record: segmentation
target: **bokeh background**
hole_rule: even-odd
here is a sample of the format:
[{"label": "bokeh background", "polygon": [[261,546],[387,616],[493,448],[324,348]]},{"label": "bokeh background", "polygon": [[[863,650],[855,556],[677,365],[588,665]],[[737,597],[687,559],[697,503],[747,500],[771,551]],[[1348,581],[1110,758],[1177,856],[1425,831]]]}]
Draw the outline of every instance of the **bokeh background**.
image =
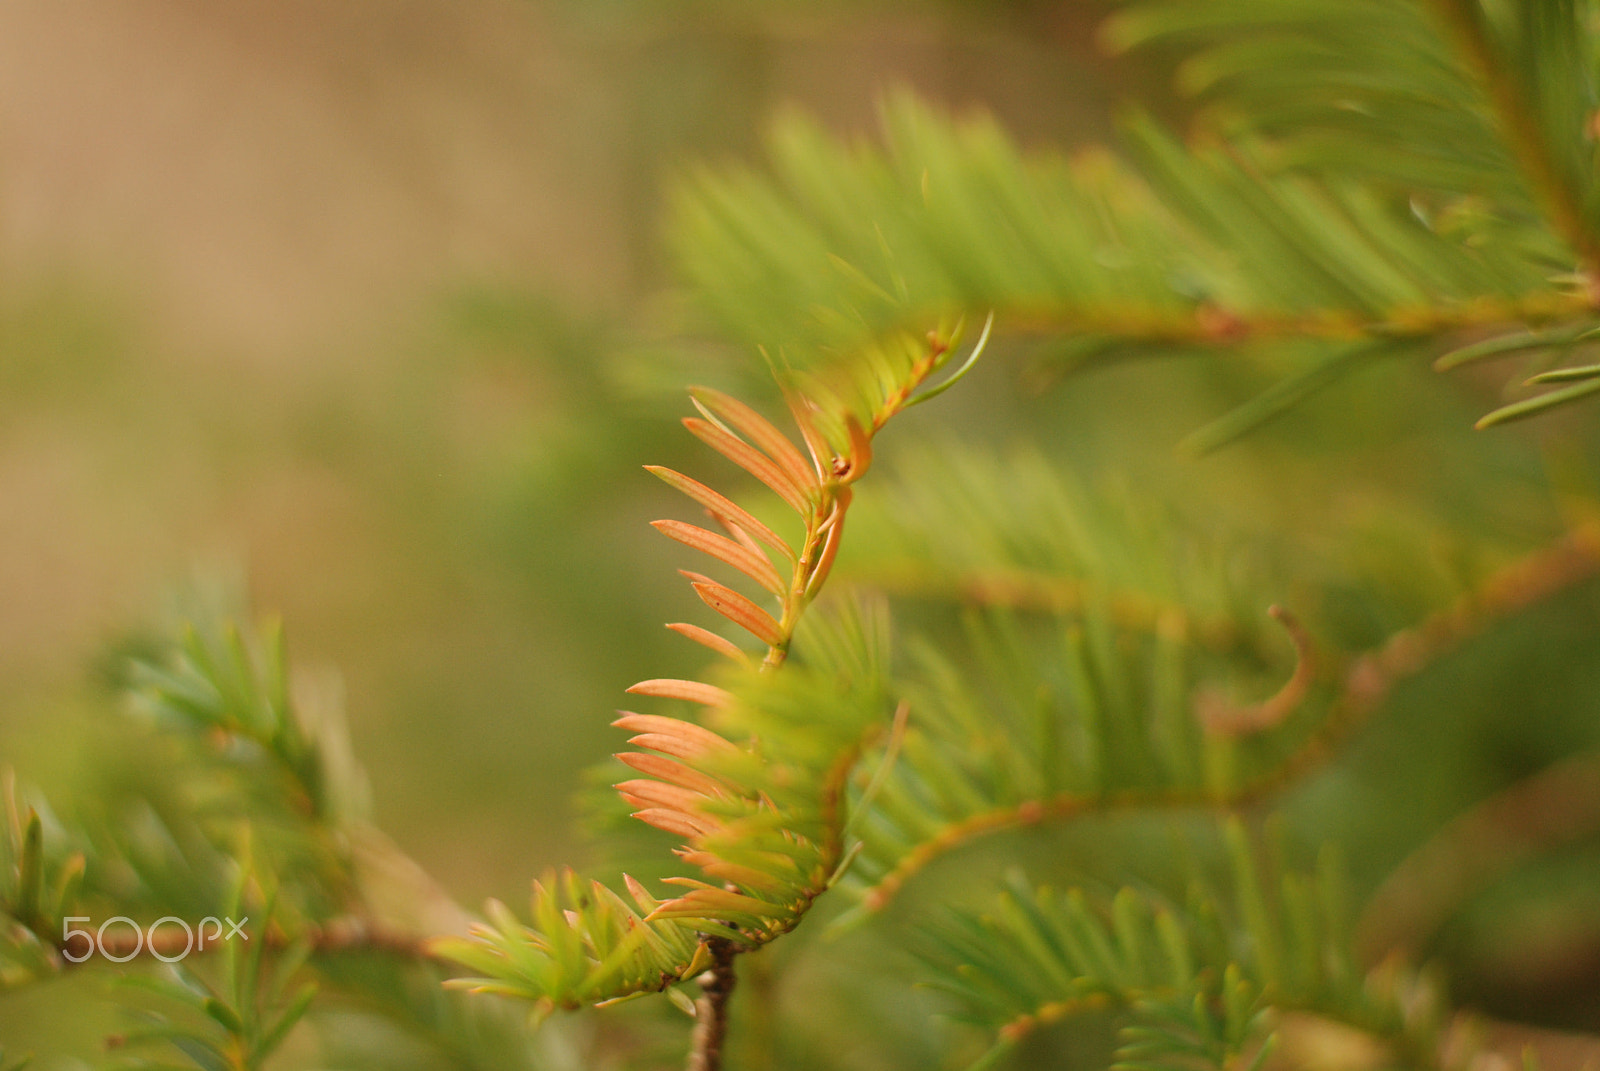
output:
[{"label": "bokeh background", "polygon": [[[1171,115],[1170,70],[1158,53],[1109,62],[1094,45],[1104,3],[1038,0],[774,4],[674,0],[7,0],[0,4],[0,760],[57,797],[93,794],[94,751],[111,737],[110,655],[163,615],[178,590],[231,584],[286,622],[294,662],[342,693],[377,824],[463,903],[522,902],[531,875],[585,855],[581,772],[618,746],[608,720],[632,681],[693,672],[704,660],[660,626],[694,607],[675,572],[684,556],[646,525],[683,507],[639,466],[655,462],[693,471],[701,452],[678,425],[687,382],[738,376],[751,357],[682,335],[661,228],[672,181],[700,163],[758,159],[763,129],[783,108],[802,107],[839,134],[871,133],[882,94],[905,85],[932,102],[991,110],[1025,146],[1069,148],[1110,137],[1117,103],[1131,95]],[[1506,667],[1477,665],[1470,652],[1446,667],[1412,721],[1365,745],[1360,764],[1297,803],[1309,827],[1352,837],[1361,879],[1370,884],[1454,811],[1571,747],[1528,727],[1583,719],[1593,680],[1542,693],[1549,714],[1509,726],[1475,682]],[[1002,427],[1020,411],[1086,459],[1166,458],[1145,470],[1241,523],[1316,526],[1336,506],[1328,485],[1234,460],[1203,469],[1205,484],[1167,464],[1175,439],[1244,397],[1190,371],[1128,372],[1030,410],[1014,369],[982,368],[951,402],[974,427]],[[1367,421],[1347,427],[1339,391],[1310,407],[1306,434],[1347,445],[1341,479],[1391,484],[1452,512],[1542,534],[1557,526],[1540,491],[1537,438],[1471,438],[1487,390],[1392,368],[1359,385]],[[1593,620],[1588,600],[1520,625],[1502,659],[1531,659],[1519,679],[1560,676],[1586,641],[1565,626]],[[806,961],[797,977],[819,1015],[850,1017],[849,957]],[[1600,913],[1581,895],[1555,933],[1559,969],[1592,970]],[[0,1042],[36,1027],[41,1008],[73,1008],[61,991],[0,1002]],[[1431,745],[1439,763],[1426,810],[1405,811],[1398,785]],[[909,1006],[882,1046],[920,1042],[924,1008]],[[1483,977],[1528,956],[1527,931],[1512,931]],[[1092,857],[1097,832],[1062,831],[1048,849]],[[1409,526],[1376,491],[1361,506],[1380,523]],[[881,1066],[866,1040],[838,1066]],[[1482,728],[1437,747],[1442,722]]]},{"label": "bokeh background", "polygon": [[871,131],[877,97],[898,84],[958,105],[987,104],[1026,140],[1071,144],[1103,133],[1118,89],[1092,44],[1095,5],[801,5],[565,3],[554,0],[248,0],[242,3],[19,0],[0,7],[0,755],[41,783],[71,777],[80,736],[95,732],[97,655],[195,574],[241,576],[257,609],[283,615],[298,662],[338,668],[378,822],[466,900],[518,895],[529,874],[573,854],[575,771],[609,750],[608,711],[643,670],[692,658],[658,624],[680,602],[671,550],[644,525],[671,501],[638,466],[689,450],[675,424],[691,353],[653,362],[654,300],[672,280],[658,236],[665,186],[693,162],[756,156],[763,127],[782,106],[803,106],[840,131]]}]

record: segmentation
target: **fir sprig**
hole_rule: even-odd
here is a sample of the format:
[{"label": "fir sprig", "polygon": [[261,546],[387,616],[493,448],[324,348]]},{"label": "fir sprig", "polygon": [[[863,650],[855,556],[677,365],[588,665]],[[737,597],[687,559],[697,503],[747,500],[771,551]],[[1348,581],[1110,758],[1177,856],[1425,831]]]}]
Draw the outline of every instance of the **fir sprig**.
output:
[{"label": "fir sprig", "polygon": [[[1130,354],[1254,349],[1269,356],[1284,339],[1316,343],[1280,386],[1191,440],[1195,448],[1214,449],[1376,355],[1447,350],[1457,338],[1514,325],[1565,328],[1587,322],[1597,301],[1592,121],[1599,67],[1586,28],[1591,6],[1571,3],[1544,15],[1532,0],[1491,16],[1475,1],[1401,5],[1303,0],[1217,9],[1191,0],[1131,4],[1107,23],[1104,39],[1120,50],[1157,42],[1190,50],[1179,82],[1209,102],[1187,144],[1138,112],[1128,116],[1121,153],[1091,152],[1072,160],[1023,153],[982,116],[950,121],[901,96],[885,106],[883,147],[839,143],[793,115],[774,130],[771,175],[729,170],[702,173],[679,194],[675,230],[681,260],[703,310],[726,332],[803,356],[860,352],[935,313],[996,311],[999,330],[1072,351],[1071,364]],[[1555,391],[1485,419],[1485,426],[1544,411],[1591,392],[1585,384]]]},{"label": "fir sprig", "polygon": [[1260,1068],[1275,1045],[1274,1024],[1287,1012],[1308,1013],[1342,1021],[1391,1045],[1404,1066],[1435,1067],[1443,1059],[1439,1018],[1415,1015],[1416,978],[1403,985],[1391,963],[1380,977],[1365,979],[1353,966],[1351,927],[1337,861],[1325,854],[1314,873],[1270,871],[1242,822],[1230,818],[1222,828],[1229,877],[1220,892],[1198,874],[1181,904],[1126,887],[1104,902],[1077,888],[1058,893],[1012,874],[991,908],[983,913],[959,912],[926,930],[919,952],[935,971],[929,984],[955,998],[958,1017],[993,1031],[996,1044],[976,1066],[989,1066],[1031,1031],[1095,1007],[1114,1010],[1122,1028],[1114,1069]]},{"label": "fir sprig", "polygon": [[[662,991],[700,975],[696,1056],[709,1069],[718,1063],[723,1005],[732,986],[733,957],[789,932],[833,882],[844,858],[846,783],[863,743],[881,728],[887,706],[874,639],[883,629],[845,618],[846,640],[819,640],[810,665],[774,672],[788,660],[796,629],[826,582],[838,552],[854,486],[872,464],[872,439],[896,414],[932,395],[918,390],[952,358],[954,340],[934,331],[918,344],[876,351],[847,369],[799,374],[784,389],[804,449],[753,409],[728,395],[701,387],[691,393],[700,415],[683,421],[693,435],[767,487],[799,515],[803,536],[793,547],[733,500],[692,477],[654,466],[650,470],[702,507],[727,536],[682,521],[655,521],[661,533],[736,570],[777,600],[777,613],[706,575],[684,571],[696,595],[710,608],[766,646],[758,661],[727,637],[684,622],[667,626],[732,662],[721,683],[655,678],[632,686],[629,693],[700,706],[707,724],[674,717],[625,712],[614,724],[634,734],[620,760],[642,776],[616,785],[637,819],[685,839],[678,855],[703,876],[666,879],[687,891],[660,902],[629,877],[632,908],[618,895],[569,873],[535,886],[532,928],[499,904],[491,905],[492,925],[479,927],[470,939],[441,939],[433,950],[480,973],[454,985],[523,996],[545,1011]],[[779,574],[772,555],[789,568],[787,579]]]}]

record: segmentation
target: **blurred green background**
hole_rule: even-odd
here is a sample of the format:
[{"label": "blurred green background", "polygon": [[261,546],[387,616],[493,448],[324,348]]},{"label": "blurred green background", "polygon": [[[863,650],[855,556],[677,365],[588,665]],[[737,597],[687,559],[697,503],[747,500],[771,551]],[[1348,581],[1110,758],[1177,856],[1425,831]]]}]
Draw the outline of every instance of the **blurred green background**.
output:
[{"label": "blurred green background", "polygon": [[[92,792],[88,755],[107,734],[106,651],[158,617],[169,593],[199,575],[239,577],[256,608],[283,615],[297,666],[339,678],[377,823],[464,903],[523,900],[528,879],[549,865],[586,858],[576,798],[584,770],[618,746],[609,716],[634,680],[693,672],[704,660],[660,625],[695,612],[675,572],[685,557],[645,523],[683,507],[639,467],[653,462],[694,471],[702,452],[678,425],[687,383],[748,375],[749,356],[681,337],[659,230],[671,178],[698,162],[756,158],[765,124],[783,107],[800,106],[840,133],[871,133],[881,93],[906,84],[931,101],[989,108],[1025,146],[1069,148],[1108,137],[1116,103],[1132,93],[1171,113],[1160,55],[1107,62],[1092,38],[1105,4],[1071,2],[791,4],[529,0],[13,0],[0,6],[0,759],[55,796]],[[1151,497],[1187,496],[1228,526],[1317,532],[1328,515],[1420,530],[1441,516],[1522,544],[1559,527],[1541,490],[1538,436],[1472,437],[1486,390],[1391,366],[1335,390],[1272,447],[1176,470],[1170,444],[1268,379],[1174,368],[1114,370],[1081,390],[1040,396],[1004,355],[952,395],[903,422],[908,441],[958,419],[968,435],[1001,443],[1019,419],[1097,477],[1110,469]],[[1497,708],[1476,690],[1471,650],[1443,667],[1432,699],[1295,805],[1303,829],[1367,839],[1354,869],[1368,888],[1448,814],[1569,749],[1560,732],[1492,735]],[[1430,747],[1442,718],[1480,725],[1440,761],[1430,811],[1396,823],[1386,762]],[[1551,647],[1547,635],[1594,620],[1592,590],[1514,634],[1503,660],[1533,653],[1568,667],[1580,654]],[[820,1013],[850,1019],[850,961],[812,957],[795,974]],[[1595,691],[1583,675],[1545,697],[1557,728]],[[1046,833],[1046,855],[1093,856],[1094,829]],[[0,1002],[0,1035],[35,1015],[50,994]],[[923,1021],[908,1001],[903,1022],[881,1027],[904,1045]],[[1431,575],[1390,561],[1398,587],[1425,588]],[[1345,451],[1338,480],[1319,464],[1330,441]],[[839,1066],[879,1066],[866,1042]],[[1340,417],[1357,396],[1368,405],[1356,427]]]}]

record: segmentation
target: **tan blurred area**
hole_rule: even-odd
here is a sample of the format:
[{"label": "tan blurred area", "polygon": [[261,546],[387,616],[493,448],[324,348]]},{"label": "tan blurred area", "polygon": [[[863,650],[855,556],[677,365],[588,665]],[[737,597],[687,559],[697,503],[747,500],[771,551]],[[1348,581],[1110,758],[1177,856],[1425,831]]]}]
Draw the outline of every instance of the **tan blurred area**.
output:
[{"label": "tan blurred area", "polygon": [[[465,357],[436,326],[441,297],[470,284],[539,293],[586,316],[632,286],[627,217],[618,218],[617,101],[577,50],[562,47],[547,12],[528,3],[23,2],[0,5],[0,757],[59,795],[105,713],[68,713],[107,705],[84,682],[108,640],[151,622],[165,595],[197,569],[244,576],[258,610],[282,613],[300,663],[341,670],[358,749],[373,775],[379,820],[395,821],[428,864],[467,873],[466,888],[531,872],[533,856],[565,846],[567,820],[537,821],[540,809],[566,814],[570,776],[555,790],[514,776],[529,721],[558,736],[586,710],[536,710],[535,695],[580,708],[588,695],[542,681],[552,611],[508,590],[505,559],[483,561],[481,543],[452,537],[474,492],[461,489],[453,460],[487,457],[483,471],[511,472],[538,445],[541,410],[537,364],[498,355]],[[462,825],[495,827],[509,809],[517,848],[493,852],[453,834]],[[482,754],[498,755],[492,785],[463,800],[464,787],[483,784]],[[496,721],[518,724],[511,747],[495,736]]]},{"label": "tan blurred area", "polygon": [[[8,404],[0,456],[0,665],[29,667],[86,641],[119,599],[139,599],[174,555],[238,549],[205,545],[244,539],[257,554],[316,525],[331,545],[372,536],[347,492],[312,473],[277,474],[252,488],[207,488],[208,444],[184,441],[183,424],[233,425],[235,440],[275,439],[272,423],[327,381],[355,376],[380,389],[400,347],[383,333],[415,326],[410,312],[459,278],[504,278],[590,304],[626,273],[624,243],[608,220],[607,167],[572,150],[574,127],[563,88],[585,81],[530,4],[506,3],[51,3],[0,7],[0,256],[8,306],[66,303],[55,315],[115,319],[113,353],[82,356],[93,370],[61,368],[74,354],[6,353],[5,360],[35,365],[28,380],[71,380],[44,405]],[[93,394],[111,391],[163,417],[83,412]],[[43,310],[14,348],[52,347],[51,311]],[[122,466],[144,462],[161,471],[135,490]],[[181,501],[150,501],[166,485]]]},{"label": "tan blurred area", "polygon": [[20,2],[0,11],[4,251],[13,273],[42,265],[88,263],[137,290],[153,319],[185,340],[282,365],[332,335],[366,329],[462,272],[510,275],[591,301],[626,274],[624,244],[607,220],[617,171],[574,142],[606,143],[596,74],[555,39],[549,20],[535,5],[506,0],[460,4],[429,2]]}]

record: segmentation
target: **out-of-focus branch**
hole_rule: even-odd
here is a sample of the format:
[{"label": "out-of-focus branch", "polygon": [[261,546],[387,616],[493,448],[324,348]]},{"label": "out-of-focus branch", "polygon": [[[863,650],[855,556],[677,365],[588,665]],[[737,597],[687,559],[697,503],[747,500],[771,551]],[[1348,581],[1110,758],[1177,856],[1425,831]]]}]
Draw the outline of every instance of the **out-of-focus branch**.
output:
[{"label": "out-of-focus branch", "polygon": [[1392,872],[1369,903],[1358,926],[1358,950],[1369,963],[1393,951],[1410,952],[1434,933],[1466,896],[1536,855],[1600,832],[1600,752],[1590,752],[1559,762],[1483,801],[1450,822]]}]

